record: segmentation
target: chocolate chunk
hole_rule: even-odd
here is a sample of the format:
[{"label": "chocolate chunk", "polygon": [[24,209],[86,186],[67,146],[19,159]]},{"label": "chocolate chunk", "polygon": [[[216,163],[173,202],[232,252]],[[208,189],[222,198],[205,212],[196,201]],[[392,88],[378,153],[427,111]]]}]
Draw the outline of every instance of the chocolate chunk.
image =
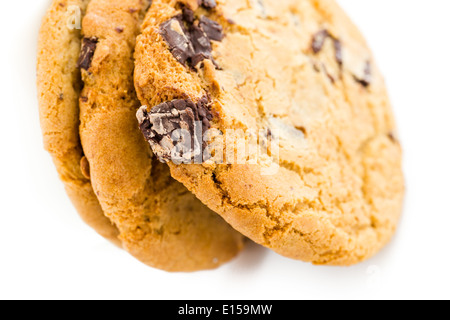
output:
[{"label": "chocolate chunk", "polygon": [[343,57],[342,42],[338,39],[333,36],[329,31],[324,29],[318,32],[313,36],[312,45],[312,49],[315,54],[317,54],[322,50],[326,40],[329,38],[332,39],[335,51],[335,58],[338,64],[341,66],[343,65]]},{"label": "chocolate chunk", "polygon": [[326,40],[330,35],[328,31],[326,30],[322,30],[318,32],[313,36],[312,47],[313,51],[315,54],[319,53],[322,49],[324,45]]},{"label": "chocolate chunk", "polygon": [[221,25],[203,16],[197,21],[192,10],[184,8],[183,13],[161,24],[160,28],[160,32],[162,36],[168,44],[171,52],[174,56],[181,64],[195,68],[198,63],[206,59],[210,59],[218,67],[216,62],[212,59],[212,48],[211,41],[221,41],[224,37]]},{"label": "chocolate chunk", "polygon": [[[322,50],[326,40],[329,38],[332,39],[334,47],[335,53],[335,58],[337,62],[342,69],[344,62],[342,43],[339,39],[333,36],[329,31],[325,30],[321,30],[314,35],[311,46],[314,53],[317,54]],[[365,65],[363,70],[362,75],[353,75],[354,79],[363,86],[367,88],[371,85],[372,79],[372,66],[369,60]],[[328,76],[333,83],[337,80],[334,77],[327,72]],[[318,71],[320,71],[316,64],[314,68]],[[325,65],[324,67],[325,71],[326,69]]]},{"label": "chocolate chunk", "polygon": [[205,32],[209,39],[216,41],[222,41],[224,37],[223,33],[223,29],[221,25],[218,23],[206,17],[202,16],[200,19],[199,25],[201,29]]},{"label": "chocolate chunk", "polygon": [[[206,59],[209,59],[210,57],[205,55],[204,53],[197,53],[199,54],[195,54],[191,59],[191,64],[192,66],[196,66],[202,61]],[[202,65],[201,67],[203,67]]]},{"label": "chocolate chunk", "polygon": [[93,57],[97,46],[98,40],[97,38],[93,37],[91,38],[83,38],[81,53],[77,64],[78,68],[82,69],[87,70],[90,68]]},{"label": "chocolate chunk", "polygon": [[343,64],[343,58],[342,43],[340,40],[336,39],[334,39],[335,57],[336,60],[341,67]]},{"label": "chocolate chunk", "polygon": [[201,0],[201,4],[204,8],[209,9],[214,9],[217,5],[217,4],[215,0]]},{"label": "chocolate chunk", "polygon": [[193,12],[192,10],[187,8],[183,8],[182,15],[183,13],[183,20],[188,24],[193,24],[195,20],[194,10]]},{"label": "chocolate chunk", "polygon": [[178,16],[163,23],[160,28],[160,32],[163,37],[170,47],[171,52],[174,56],[181,64],[186,65],[187,60],[195,54],[194,49],[188,35],[183,23],[179,16]]},{"label": "chocolate chunk", "polygon": [[[207,145],[203,141],[203,136],[206,131],[211,128],[210,122],[213,118],[209,108],[208,98],[203,97],[196,103],[189,99],[185,100],[181,99],[163,103],[154,107],[149,113],[146,106],[140,108],[137,115],[141,132],[143,133],[144,137],[150,144],[155,154],[162,163],[172,161],[176,163],[192,163],[193,159],[197,164],[203,161],[203,152]],[[185,133],[190,133],[186,137]]]},{"label": "chocolate chunk", "polygon": [[367,61],[365,65],[365,67],[362,78],[358,78],[357,76],[354,76],[356,81],[366,88],[370,86],[372,81],[372,67],[370,61]]},{"label": "chocolate chunk", "polygon": [[[207,35],[200,27],[193,25],[190,31],[190,35],[191,41],[195,51],[195,54],[202,54],[206,56],[207,57],[211,55],[212,49],[210,40]],[[195,64],[191,65],[195,67]]]}]

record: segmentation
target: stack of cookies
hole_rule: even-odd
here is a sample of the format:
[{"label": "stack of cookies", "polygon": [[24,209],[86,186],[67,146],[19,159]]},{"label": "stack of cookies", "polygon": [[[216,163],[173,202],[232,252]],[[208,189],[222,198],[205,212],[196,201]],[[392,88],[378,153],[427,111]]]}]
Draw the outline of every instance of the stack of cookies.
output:
[{"label": "stack of cookies", "polygon": [[362,35],[333,0],[113,0],[54,0],[45,17],[40,32],[38,59],[38,87],[41,121],[46,149],[50,152],[68,193],[82,218],[101,235],[123,248],[147,265],[167,271],[194,271],[216,268],[238,255],[248,238],[284,256],[321,265],[352,265],[373,256],[391,239],[401,214],[404,186],[401,165],[401,148],[396,135],[395,123],[383,79]]}]

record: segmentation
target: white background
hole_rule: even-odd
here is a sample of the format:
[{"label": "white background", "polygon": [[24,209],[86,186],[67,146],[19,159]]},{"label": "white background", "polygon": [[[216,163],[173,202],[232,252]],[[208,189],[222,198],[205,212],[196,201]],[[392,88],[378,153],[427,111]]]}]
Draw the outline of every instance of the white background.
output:
[{"label": "white background", "polygon": [[234,261],[218,270],[191,274],[170,274],[146,267],[124,252],[109,244],[81,222],[66,195],[48,154],[43,151],[39,126],[35,84],[35,57],[37,36],[41,18],[51,0],[28,0],[24,1],[3,1],[0,20],[2,35],[0,54],[1,85],[0,138],[0,298],[82,299],[281,299],[450,298],[450,204],[450,153],[449,149],[450,113],[450,18],[450,2],[445,0],[339,0],[366,36],[386,77],[397,117],[405,155],[404,167],[407,179],[407,194],[403,218],[393,242],[372,260],[350,268],[318,267],[284,258],[253,244]]}]

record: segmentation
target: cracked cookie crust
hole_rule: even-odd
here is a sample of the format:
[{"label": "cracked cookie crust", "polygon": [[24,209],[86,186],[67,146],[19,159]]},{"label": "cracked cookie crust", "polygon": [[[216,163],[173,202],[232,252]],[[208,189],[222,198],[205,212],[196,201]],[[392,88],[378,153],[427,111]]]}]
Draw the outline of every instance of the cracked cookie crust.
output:
[{"label": "cracked cookie crust", "polygon": [[[262,174],[265,163],[230,164],[207,161],[202,164],[169,164],[172,176],[181,182],[211,209],[218,213],[236,229],[253,240],[287,257],[324,265],[351,265],[371,257],[387,244],[394,233],[401,213],[404,188],[401,164],[402,154],[396,135],[395,123],[384,82],[364,38],[334,0],[253,0],[249,1],[237,0],[219,1],[207,9],[194,1],[155,0],[145,20],[136,47],[135,85],[139,99],[150,115],[158,105],[188,98],[196,104],[204,95],[210,98],[211,127],[222,132],[232,129],[277,132],[279,140],[279,158],[271,160],[279,167],[273,175]],[[169,22],[180,21],[180,17],[187,17],[187,21],[199,21],[206,18],[220,25],[223,34],[218,41],[210,39],[211,53],[198,63],[185,63],[174,50],[174,42],[162,32],[170,26],[172,35],[185,39],[185,44],[194,43],[192,32],[185,32],[191,23],[175,24]],[[194,22],[204,36],[207,32]],[[194,13],[186,14],[186,8]]]},{"label": "cracked cookie crust", "polygon": [[117,225],[124,248],[138,259],[148,265],[168,271],[193,271],[216,268],[235,257],[243,247],[244,238],[220,217],[205,206],[180,183],[171,177],[168,167],[157,161],[139,130],[136,113],[140,105],[135,93],[133,81],[135,39],[140,31],[140,24],[149,5],[148,1],[136,0],[92,0],[83,22],[83,32],[84,38],[79,63],[84,84],[80,99],[81,113],[80,133],[83,147],[90,166],[89,171],[93,186],[106,215]]}]

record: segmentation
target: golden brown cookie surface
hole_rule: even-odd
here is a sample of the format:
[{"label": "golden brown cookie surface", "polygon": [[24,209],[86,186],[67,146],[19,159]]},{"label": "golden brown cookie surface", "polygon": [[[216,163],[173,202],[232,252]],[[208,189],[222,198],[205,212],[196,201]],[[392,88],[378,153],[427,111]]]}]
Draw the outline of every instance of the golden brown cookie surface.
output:
[{"label": "golden brown cookie surface", "polygon": [[243,237],[235,231],[220,217],[205,206],[180,183],[171,178],[168,167],[157,162],[139,130],[135,114],[140,105],[135,94],[133,81],[135,37],[140,33],[140,23],[148,6],[147,1],[133,0],[92,0],[83,22],[83,46],[79,62],[82,72],[84,87],[80,97],[81,113],[81,124],[80,129],[83,148],[90,165],[90,174],[93,186],[106,215],[117,225],[124,248],[144,263],[167,271],[192,271],[217,267],[235,257],[243,247]]},{"label": "golden brown cookie surface", "polygon": [[[378,252],[392,237],[401,213],[404,187],[401,165],[401,148],[395,136],[395,123],[383,79],[361,34],[333,0],[285,0],[275,1],[253,0],[205,1],[198,3],[156,0],[146,18],[136,49],[135,85],[140,100],[145,107],[138,114],[142,131],[160,160],[169,163],[172,176],[181,182],[201,200],[243,234],[283,255],[319,264],[348,265],[363,261]],[[216,152],[211,158],[203,158],[203,164],[175,164],[185,160],[193,160],[206,150],[194,131],[211,128],[223,132],[216,151],[222,151],[222,163]],[[267,134],[258,139],[256,160],[249,152],[238,163],[239,146],[225,137],[228,130],[242,130],[247,143],[261,130]],[[172,152],[178,137],[173,135],[179,128],[193,135],[191,152]],[[261,153],[269,140],[278,146]]]},{"label": "golden brown cookie surface", "polygon": [[79,108],[78,101],[81,84],[81,78],[77,63],[80,52],[81,36],[79,24],[89,2],[88,0],[54,0],[43,20],[39,36],[38,62],[37,69],[37,82],[41,124],[45,147],[50,153],[68,194],[83,220],[101,235],[119,246],[118,231],[104,215],[96,196],[93,191],[89,179],[85,174],[88,166],[81,147],[79,135]]}]

